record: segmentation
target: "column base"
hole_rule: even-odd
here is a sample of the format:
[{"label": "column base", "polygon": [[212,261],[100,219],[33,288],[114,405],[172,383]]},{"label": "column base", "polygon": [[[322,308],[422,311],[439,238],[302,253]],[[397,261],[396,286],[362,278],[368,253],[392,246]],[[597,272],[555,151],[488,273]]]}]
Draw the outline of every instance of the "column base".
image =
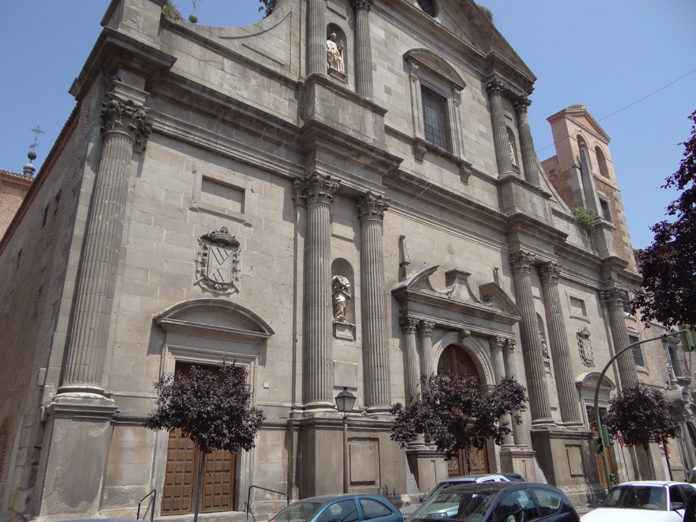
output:
[{"label": "column base", "polygon": [[601,488],[599,483],[595,460],[591,449],[592,434],[587,431],[574,431],[558,429],[546,430],[532,430],[531,434],[533,446],[537,454],[540,466],[550,484],[554,485],[564,490],[574,504],[581,506],[593,503],[597,493]]},{"label": "column base", "polygon": [[536,466],[535,462],[536,456],[536,452],[532,449],[521,446],[502,446],[500,452],[501,469],[503,473],[518,473],[527,481],[533,482],[541,480],[541,477],[537,477]]},{"label": "column base", "polygon": [[448,469],[444,454],[424,444],[417,448],[410,448],[406,450],[409,467],[415,478],[419,492],[426,493],[431,491],[439,482],[448,478]]},{"label": "column base", "polygon": [[88,518],[93,516],[99,511],[102,487],[112,432],[111,419],[117,411],[116,403],[102,394],[81,392],[58,393],[47,409],[48,420],[44,442],[45,451],[41,463],[41,470],[45,473],[34,512],[40,517]]}]

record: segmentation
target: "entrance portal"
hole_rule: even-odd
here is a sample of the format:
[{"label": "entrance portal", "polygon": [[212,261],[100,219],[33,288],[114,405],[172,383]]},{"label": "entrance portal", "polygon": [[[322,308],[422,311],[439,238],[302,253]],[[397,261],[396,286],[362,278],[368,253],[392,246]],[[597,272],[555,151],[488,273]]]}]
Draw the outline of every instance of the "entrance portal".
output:
[{"label": "entrance portal", "polygon": [[[480,382],[481,377],[475,363],[462,347],[455,345],[450,345],[443,352],[438,363],[438,374],[445,374],[454,375],[466,378],[473,378]],[[490,472],[488,453],[487,448],[478,449],[474,448],[470,451],[468,460],[465,451],[460,450],[458,455],[448,460],[448,472],[450,477],[455,476],[475,474],[484,474]]]}]

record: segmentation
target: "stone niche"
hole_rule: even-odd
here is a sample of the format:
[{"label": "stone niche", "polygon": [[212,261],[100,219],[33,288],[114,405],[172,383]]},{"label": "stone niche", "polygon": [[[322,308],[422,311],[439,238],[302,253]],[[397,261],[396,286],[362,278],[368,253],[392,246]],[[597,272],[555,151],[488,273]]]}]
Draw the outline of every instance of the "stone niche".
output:
[{"label": "stone niche", "polygon": [[356,337],[355,300],[354,270],[348,261],[342,258],[336,258],[332,264],[332,300],[333,322],[333,333],[335,338],[350,341],[354,341]]}]

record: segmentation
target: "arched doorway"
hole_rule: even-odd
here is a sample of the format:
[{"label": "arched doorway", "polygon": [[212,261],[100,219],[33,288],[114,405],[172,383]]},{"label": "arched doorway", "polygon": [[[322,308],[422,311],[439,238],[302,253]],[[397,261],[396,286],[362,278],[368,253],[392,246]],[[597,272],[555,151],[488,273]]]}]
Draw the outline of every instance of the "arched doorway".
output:
[{"label": "arched doorway", "polygon": [[[443,351],[438,363],[437,374],[446,374],[455,375],[467,378],[474,378],[480,382],[482,378],[474,361],[466,352],[463,348],[457,345],[450,345]],[[455,476],[475,474],[484,474],[490,472],[489,459],[487,448],[478,449],[471,449],[468,460],[464,451],[460,451],[458,455],[448,460],[448,473],[450,477]]]}]

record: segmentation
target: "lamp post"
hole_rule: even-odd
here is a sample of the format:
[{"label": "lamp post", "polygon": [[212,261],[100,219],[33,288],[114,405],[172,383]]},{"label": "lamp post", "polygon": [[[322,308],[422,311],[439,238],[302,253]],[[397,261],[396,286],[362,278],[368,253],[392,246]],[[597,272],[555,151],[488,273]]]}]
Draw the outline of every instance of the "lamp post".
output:
[{"label": "lamp post", "polygon": [[347,387],[344,387],[343,390],[336,395],[335,399],[337,410],[343,414],[343,492],[347,494],[348,492],[349,475],[348,470],[348,463],[347,424],[348,413],[352,411],[357,397],[349,391]]}]

